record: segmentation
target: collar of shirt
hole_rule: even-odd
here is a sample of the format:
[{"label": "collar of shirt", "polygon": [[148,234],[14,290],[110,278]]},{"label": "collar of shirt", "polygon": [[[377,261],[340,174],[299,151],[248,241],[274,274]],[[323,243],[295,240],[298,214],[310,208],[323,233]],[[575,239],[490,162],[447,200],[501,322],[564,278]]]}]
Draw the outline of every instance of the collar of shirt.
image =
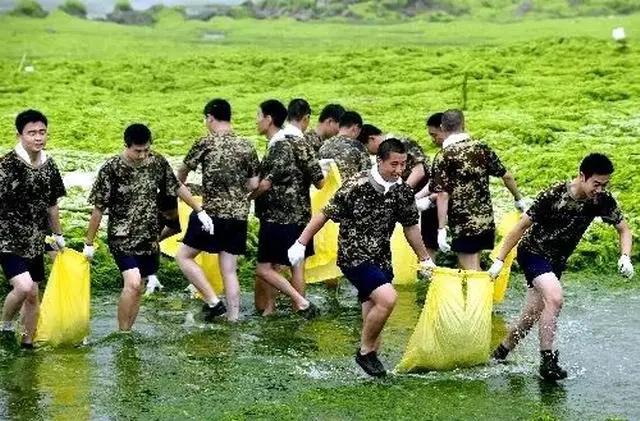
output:
[{"label": "collar of shirt", "polygon": [[304,137],[303,133],[299,128],[295,126],[290,124],[286,124],[282,130],[284,133],[286,135],[298,137]]},{"label": "collar of shirt", "polygon": [[287,135],[287,134],[284,129],[282,129],[277,132],[274,135],[269,141],[268,146],[271,147],[277,142],[281,140],[284,140]]},{"label": "collar of shirt", "polygon": [[470,135],[467,133],[462,132],[464,133],[457,133],[449,135],[444,141],[443,144],[443,148],[446,148],[456,143],[458,143],[462,141],[470,139]]},{"label": "collar of shirt", "polygon": [[[32,166],[31,160],[28,153],[24,148],[21,143],[18,143],[15,148],[15,151],[18,156],[29,165]],[[48,157],[44,150],[39,152],[38,161],[36,167],[38,167],[44,164],[48,158]]]},{"label": "collar of shirt", "polygon": [[383,194],[387,194],[394,185],[399,185],[403,182],[401,178],[394,182],[390,182],[383,179],[379,172],[377,164],[374,164],[370,171],[372,184],[376,190],[382,190]]}]

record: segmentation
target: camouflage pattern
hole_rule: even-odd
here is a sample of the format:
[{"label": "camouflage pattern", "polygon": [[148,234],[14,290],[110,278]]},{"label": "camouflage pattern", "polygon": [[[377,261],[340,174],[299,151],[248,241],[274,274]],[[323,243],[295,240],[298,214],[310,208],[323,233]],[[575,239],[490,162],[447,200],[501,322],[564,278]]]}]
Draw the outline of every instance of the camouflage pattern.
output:
[{"label": "camouflage pattern", "polygon": [[[402,137],[398,139],[404,144],[407,152],[407,157],[405,170],[402,175],[403,180],[407,179],[411,173],[412,169],[418,165],[422,165],[426,169],[429,165],[429,160],[420,146],[416,141],[410,138]],[[425,170],[425,174],[428,175],[428,174]]]},{"label": "camouflage pattern", "polygon": [[0,253],[12,253],[25,258],[32,258],[44,254],[45,236],[51,234],[48,209],[56,204],[59,198],[65,196],[66,192],[60,172],[54,161],[50,156],[40,167],[35,168],[22,160],[14,150],[0,158]]},{"label": "camouflage pattern", "polygon": [[315,130],[316,129],[311,129],[313,130],[308,130],[305,134],[305,138],[307,141],[311,146],[315,152],[317,155],[323,143],[323,139],[319,136]]},{"label": "camouflage pattern", "polygon": [[342,180],[346,180],[364,170],[371,169],[371,162],[367,148],[360,141],[343,136],[337,135],[325,141],[319,151],[319,159],[334,159],[339,169]]},{"label": "camouflage pattern", "polygon": [[197,169],[198,165],[202,165],[202,173],[203,207],[210,216],[228,219],[246,220],[249,212],[249,202],[246,198],[248,192],[246,188],[247,179],[254,177],[259,175],[260,165],[255,147],[249,140],[238,137],[235,133],[213,134],[196,142],[185,157],[184,164],[192,171]]},{"label": "camouflage pattern", "polygon": [[502,177],[507,171],[496,154],[485,144],[474,140],[468,139],[453,144],[443,149],[442,154],[435,164],[431,192],[447,192],[449,196],[448,225],[451,231],[452,237],[456,238],[479,235],[489,231],[495,231],[495,225],[491,197],[489,187],[489,176]]},{"label": "camouflage pattern", "polygon": [[159,201],[162,196],[171,197],[175,196],[180,184],[167,160],[156,152],[150,152],[149,156],[142,164],[133,164],[123,155],[117,155],[107,160],[98,173],[89,197],[89,202],[102,211],[108,211],[108,243],[112,253],[128,255],[142,255],[158,253],[159,214],[160,216]]},{"label": "camouflage pattern", "polygon": [[255,203],[256,215],[260,220],[281,224],[294,224],[303,225],[307,224],[311,217],[310,186],[323,181],[323,174],[317,160],[311,153],[305,139],[288,135],[285,139],[277,141],[270,146],[261,164],[261,178],[271,180],[272,188],[257,198]]},{"label": "camouflage pattern", "polygon": [[413,190],[405,183],[393,185],[385,195],[384,188],[377,183],[372,177],[370,171],[363,171],[345,182],[327,206],[323,209],[323,213],[329,218],[339,224],[338,253],[337,264],[342,267],[354,267],[365,262],[373,263],[385,270],[392,270],[392,258],[390,244],[390,240],[397,222],[406,227],[419,224],[419,215],[415,203]]},{"label": "camouflage pattern", "polygon": [[615,200],[609,192],[602,192],[589,199],[577,200],[570,193],[570,183],[560,183],[539,194],[534,203],[527,212],[533,223],[527,231],[520,242],[519,249],[545,257],[554,263],[564,265],[577,246],[582,236],[595,217],[600,217],[605,223],[616,225],[623,221],[623,215]]}]

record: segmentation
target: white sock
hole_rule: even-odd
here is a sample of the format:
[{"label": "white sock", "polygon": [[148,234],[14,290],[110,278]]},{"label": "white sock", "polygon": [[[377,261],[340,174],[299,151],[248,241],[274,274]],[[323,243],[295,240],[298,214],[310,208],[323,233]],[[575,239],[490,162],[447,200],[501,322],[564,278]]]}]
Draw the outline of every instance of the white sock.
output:
[{"label": "white sock", "polygon": [[309,300],[308,302],[307,300],[306,304],[305,304],[299,309],[301,310],[305,310],[309,308],[310,304]]},{"label": "white sock", "polygon": [[210,302],[208,302],[208,306],[211,308],[215,307],[220,301],[220,299],[216,297],[215,299]]},{"label": "white sock", "polygon": [[7,331],[12,331],[14,330],[13,325],[13,321],[4,321],[2,330]]}]

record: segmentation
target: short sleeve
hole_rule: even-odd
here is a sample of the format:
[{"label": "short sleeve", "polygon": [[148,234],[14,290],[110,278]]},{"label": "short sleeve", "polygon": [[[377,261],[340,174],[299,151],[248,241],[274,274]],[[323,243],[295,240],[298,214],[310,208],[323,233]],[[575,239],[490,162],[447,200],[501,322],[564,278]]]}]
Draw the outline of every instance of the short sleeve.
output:
[{"label": "short sleeve", "polygon": [[49,207],[56,205],[59,198],[66,196],[66,191],[61,174],[56,164],[52,161],[52,168],[49,182],[50,188],[48,204]]},{"label": "short sleeve", "polygon": [[171,166],[167,160],[163,157],[161,157],[161,164],[162,178],[164,185],[162,186],[164,191],[166,195],[171,197],[175,197],[180,186],[180,184]]},{"label": "short sleeve", "polygon": [[352,189],[352,183],[347,182],[336,192],[330,201],[322,210],[323,214],[328,218],[337,223],[340,223],[346,217],[351,214],[349,197]]},{"label": "short sleeve", "polygon": [[444,156],[440,156],[439,159],[435,160],[432,167],[432,171],[431,175],[432,179],[432,182],[430,190],[435,193],[445,192],[448,191],[448,176],[446,172],[446,164]]},{"label": "short sleeve", "polygon": [[500,177],[504,176],[507,171],[497,155],[488,145],[482,144],[486,166],[489,175],[496,177]]},{"label": "short sleeve", "polygon": [[419,224],[419,213],[415,203],[414,195],[410,188],[403,188],[406,186],[402,186],[402,192],[399,193],[396,210],[396,219],[404,228]]},{"label": "short sleeve", "polygon": [[191,148],[185,157],[183,162],[186,167],[193,171],[197,169],[198,165],[202,160],[202,158],[206,150],[206,140],[201,140],[193,144]]},{"label": "short sleeve", "polygon": [[605,223],[613,225],[617,225],[622,222],[624,218],[622,212],[619,207],[616,201],[609,193],[605,193],[602,197],[598,204],[598,216],[600,216]]},{"label": "short sleeve", "polygon": [[110,165],[108,161],[99,171],[92,187],[89,197],[89,203],[93,205],[102,211],[108,208],[110,203],[111,197],[112,185],[110,177]]}]

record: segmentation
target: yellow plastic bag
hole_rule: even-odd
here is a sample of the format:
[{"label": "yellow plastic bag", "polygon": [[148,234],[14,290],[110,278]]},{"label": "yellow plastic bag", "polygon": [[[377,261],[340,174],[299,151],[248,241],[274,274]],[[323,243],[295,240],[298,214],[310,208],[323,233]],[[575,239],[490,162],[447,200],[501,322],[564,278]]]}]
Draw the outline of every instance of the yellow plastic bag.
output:
[{"label": "yellow plastic bag", "polygon": [[[516,255],[516,247],[514,247],[505,258],[503,267],[499,275],[494,281],[494,288],[493,303],[501,303],[504,299],[509,280],[512,265]],[[506,236],[518,222],[521,216],[520,212],[514,211],[504,216],[499,225],[497,230],[502,239],[499,243],[493,250],[490,255],[492,260],[496,258],[504,242]]]},{"label": "yellow plastic bag", "polygon": [[[314,283],[341,277],[342,273],[336,264],[337,258],[338,237],[339,225],[332,221],[328,221],[325,225],[314,237],[314,244],[315,254],[307,259],[305,263],[305,275],[306,283]],[[323,188],[318,190],[311,186],[311,200],[312,214],[314,215],[321,211],[331,199],[340,187],[342,183],[339,171],[336,164],[332,163]]]},{"label": "yellow plastic bag", "polygon": [[405,238],[403,227],[397,223],[391,238],[392,263],[394,275],[393,284],[401,285],[412,284],[416,282],[417,278],[418,259],[415,253]]},{"label": "yellow plastic bag", "polygon": [[83,254],[71,249],[65,249],[63,252],[58,252],[53,264],[41,305],[34,342],[41,343],[46,343],[53,346],[79,344],[88,336],[90,327],[90,264]]},{"label": "yellow plastic bag", "polygon": [[397,372],[410,372],[434,370],[449,370],[459,367],[466,367],[484,363],[488,360],[490,354],[493,285],[487,272],[457,270],[437,267],[433,271],[433,276],[424,307],[414,331],[408,343],[404,356],[396,368]]},{"label": "yellow plastic bag", "polygon": [[[221,294],[224,289],[224,285],[221,274],[218,261],[218,255],[204,252],[201,252],[194,260],[203,270],[208,280],[216,294]],[[171,257],[175,257],[180,243],[185,234],[192,209],[187,205],[183,201],[179,200],[178,207],[179,219],[182,232],[174,235],[160,242],[160,249],[162,253]],[[202,197],[196,195],[194,198],[200,205],[202,202]]]}]

